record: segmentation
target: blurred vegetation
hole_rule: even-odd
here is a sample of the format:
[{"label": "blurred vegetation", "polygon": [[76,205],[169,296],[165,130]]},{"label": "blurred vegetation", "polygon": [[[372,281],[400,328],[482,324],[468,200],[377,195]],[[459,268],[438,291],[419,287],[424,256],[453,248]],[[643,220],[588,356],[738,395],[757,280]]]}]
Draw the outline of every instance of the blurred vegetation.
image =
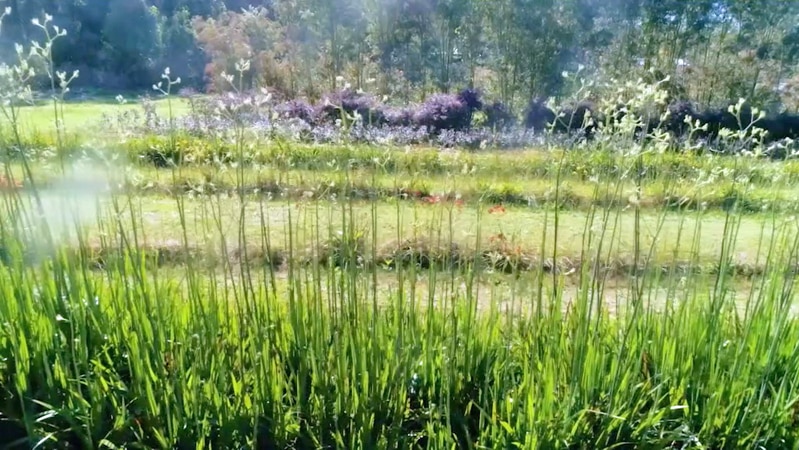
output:
[{"label": "blurred vegetation", "polygon": [[[346,83],[400,101],[417,101],[432,92],[448,92],[466,86],[482,88],[488,96],[518,108],[534,96],[569,97],[582,87],[573,77],[563,77],[563,72],[578,72],[593,83],[593,95],[601,95],[603,86],[616,79],[654,81],[670,76],[669,93],[708,104],[744,97],[755,103],[775,109],[797,110],[799,43],[799,4],[780,0],[699,0],[693,1],[601,0],[265,0],[248,2],[237,0],[13,0],[5,3],[13,9],[3,25],[7,44],[41,39],[42,30],[32,23],[33,18],[44,18],[45,11],[53,15],[52,23],[70,32],[53,46],[55,68],[69,72],[78,69],[82,74],[72,86],[105,90],[148,89],[167,65],[183,80],[181,86],[200,90],[225,88],[223,73],[234,73],[236,61],[250,59],[245,86],[268,86],[288,97],[307,96],[313,99]],[[5,59],[13,57],[14,45],[5,45]]]}]

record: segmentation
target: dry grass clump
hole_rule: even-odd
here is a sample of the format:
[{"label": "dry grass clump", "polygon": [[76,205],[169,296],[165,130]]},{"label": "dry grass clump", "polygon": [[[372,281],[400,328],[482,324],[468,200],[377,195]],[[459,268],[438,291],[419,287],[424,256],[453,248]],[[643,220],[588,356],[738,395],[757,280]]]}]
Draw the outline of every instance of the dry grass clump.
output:
[{"label": "dry grass clump", "polygon": [[481,259],[488,267],[502,272],[509,273],[525,270],[530,270],[537,266],[536,262],[537,258],[529,252],[522,249],[522,247],[511,242],[502,232],[489,238],[489,243],[487,248],[481,252]]},{"label": "dry grass clump", "polygon": [[353,233],[339,232],[320,245],[311,246],[305,251],[301,261],[306,264],[311,264],[315,263],[326,266],[331,265],[335,267],[348,268],[364,268],[367,261],[366,256],[366,242],[363,236],[357,235]]},{"label": "dry grass clump", "polygon": [[414,266],[421,269],[428,269],[433,268],[446,270],[460,267],[469,260],[457,243],[434,243],[429,239],[418,237],[389,243],[383,248],[378,257],[381,265],[392,268]]},{"label": "dry grass clump", "polygon": [[[183,265],[188,263],[208,268],[217,266],[221,258],[216,252],[201,248],[184,246],[177,242],[165,242],[138,246],[135,255],[127,255],[138,257],[147,267],[163,267]],[[64,249],[69,261],[83,261],[90,267],[97,270],[111,270],[115,267],[121,267],[125,262],[126,252],[119,248],[101,245],[84,246],[81,256],[80,250],[72,248]]]},{"label": "dry grass clump", "polygon": [[284,269],[288,261],[288,255],[284,250],[271,248],[267,249],[262,246],[253,246],[245,248],[237,248],[230,252],[230,259],[235,262],[244,263],[249,266],[255,266],[268,267],[274,270],[279,270]]}]

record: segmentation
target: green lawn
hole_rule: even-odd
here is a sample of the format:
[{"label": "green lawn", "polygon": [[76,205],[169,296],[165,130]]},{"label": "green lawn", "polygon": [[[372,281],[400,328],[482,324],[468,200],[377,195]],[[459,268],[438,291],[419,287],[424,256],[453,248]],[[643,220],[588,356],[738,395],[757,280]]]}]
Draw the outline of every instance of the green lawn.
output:
[{"label": "green lawn", "polygon": [[[117,116],[131,112],[136,112],[142,116],[144,111],[140,102],[135,99],[126,99],[126,104],[120,104],[114,99],[104,99],[92,101],[68,101],[59,107],[59,114],[63,114],[64,126],[68,133],[90,135],[96,132],[102,124],[101,120],[105,114],[115,121]],[[27,133],[55,133],[53,104],[40,101],[34,106],[25,106],[20,109],[19,124],[22,130]],[[157,112],[161,117],[168,117],[169,108],[166,99],[160,97],[159,93],[153,92],[151,96]],[[178,98],[171,99],[173,115],[178,116],[186,114],[190,110],[188,101]],[[2,125],[8,125],[8,120],[4,117],[2,121]]]}]

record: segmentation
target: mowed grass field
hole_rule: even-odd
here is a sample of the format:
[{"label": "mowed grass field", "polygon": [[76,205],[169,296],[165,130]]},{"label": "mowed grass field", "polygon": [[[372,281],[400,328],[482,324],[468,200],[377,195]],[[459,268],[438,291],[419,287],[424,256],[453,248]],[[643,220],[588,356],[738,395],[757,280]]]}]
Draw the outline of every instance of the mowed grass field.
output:
[{"label": "mowed grass field", "polygon": [[[55,139],[51,104],[20,109],[20,138],[4,123],[3,146],[29,152],[6,158],[4,184],[22,183],[0,195],[0,387],[0,435],[22,448],[230,448],[798,448],[799,344],[794,286],[799,246],[797,162],[727,156],[633,151],[599,143],[573,149],[468,150],[287,142],[245,132],[222,136],[161,135],[105,129],[99,119],[141,109],[141,105],[106,102],[66,104],[63,108],[68,140]],[[190,156],[172,167],[162,167],[160,154]],[[173,99],[173,115],[191,114],[185,100]],[[167,103],[157,100],[156,112],[167,115]]]},{"label": "mowed grass field", "polygon": [[[132,95],[121,95],[123,102],[114,97],[104,97],[58,104],[59,111],[63,108],[65,119],[64,127],[66,132],[78,134],[89,131],[96,132],[102,130],[102,116],[114,117],[123,116],[127,113],[137,113],[143,115],[142,101],[139,96]],[[55,132],[54,107],[52,101],[45,98],[36,101],[34,105],[21,107],[19,111],[18,124],[21,129],[29,133],[45,133],[50,134]],[[185,115],[191,109],[188,101],[184,99],[175,99],[169,102],[153,93],[149,99],[158,114],[166,115],[171,106],[173,114],[178,117]]]}]

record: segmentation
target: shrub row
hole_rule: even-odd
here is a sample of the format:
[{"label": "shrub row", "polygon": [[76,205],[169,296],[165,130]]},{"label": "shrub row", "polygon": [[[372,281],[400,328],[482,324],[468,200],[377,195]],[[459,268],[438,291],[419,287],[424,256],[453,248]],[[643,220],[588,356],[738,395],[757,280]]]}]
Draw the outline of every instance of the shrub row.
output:
[{"label": "shrub row", "polygon": [[465,89],[456,94],[437,93],[431,96],[424,102],[419,105],[400,107],[385,105],[374,96],[347,88],[338,92],[326,95],[320,103],[313,105],[303,100],[295,99],[277,105],[275,110],[282,118],[299,119],[313,125],[334,122],[357,114],[365,124],[379,126],[407,127],[412,126],[420,127],[432,132],[439,132],[443,130],[466,130],[472,127],[474,114],[479,111],[485,114],[485,127],[506,127],[514,124],[513,116],[506,106],[498,102],[488,104],[484,103],[479,92],[473,89]]},{"label": "shrub row", "polygon": [[596,103],[588,101],[579,102],[575,105],[560,108],[557,112],[546,105],[544,99],[536,98],[530,102],[525,113],[524,122],[525,127],[538,130],[551,129],[557,132],[583,131],[590,138],[600,128],[611,127],[625,118],[628,114],[633,113],[637,121],[636,132],[647,135],[659,129],[678,137],[685,137],[690,132],[692,136],[709,141],[716,141],[725,129],[730,132],[745,131],[747,136],[751,137],[756,129],[764,133],[764,143],[799,138],[799,114],[784,112],[776,114],[762,114],[746,102],[730,103],[724,107],[700,109],[696,104],[686,100],[676,100],[652,111],[629,111],[625,105],[618,105],[608,111],[603,111]]},{"label": "shrub row", "polygon": [[[191,115],[179,122],[181,129],[205,135],[231,128],[230,116],[222,117],[217,114],[220,104],[225,110],[236,111],[236,119],[256,129],[306,142],[323,143],[357,142],[361,143],[409,145],[416,144],[473,148],[518,148],[543,144],[544,135],[558,143],[571,145],[576,139],[593,138],[599,131],[608,136],[626,136],[626,129],[619,133],[617,126],[627,119],[632,119],[636,136],[648,136],[658,129],[676,138],[678,143],[690,136],[727,153],[736,152],[751,146],[755,129],[765,133],[765,143],[799,138],[799,115],[784,113],[760,116],[758,111],[745,102],[701,110],[691,102],[682,100],[636,108],[621,103],[606,109],[591,101],[583,101],[555,109],[549,108],[543,98],[532,98],[523,114],[521,122],[508,106],[500,102],[485,103],[477,89],[465,89],[455,94],[434,93],[421,103],[403,106],[387,105],[373,95],[350,89],[345,89],[325,96],[315,104],[299,98],[270,104],[265,108],[258,108],[259,102],[247,93],[192,100],[195,106]],[[726,132],[745,131],[743,138],[731,143],[718,138]],[[160,127],[153,126],[151,116],[147,131],[163,132],[166,121],[162,121]],[[785,158],[787,152],[781,148],[777,156]]]}]

